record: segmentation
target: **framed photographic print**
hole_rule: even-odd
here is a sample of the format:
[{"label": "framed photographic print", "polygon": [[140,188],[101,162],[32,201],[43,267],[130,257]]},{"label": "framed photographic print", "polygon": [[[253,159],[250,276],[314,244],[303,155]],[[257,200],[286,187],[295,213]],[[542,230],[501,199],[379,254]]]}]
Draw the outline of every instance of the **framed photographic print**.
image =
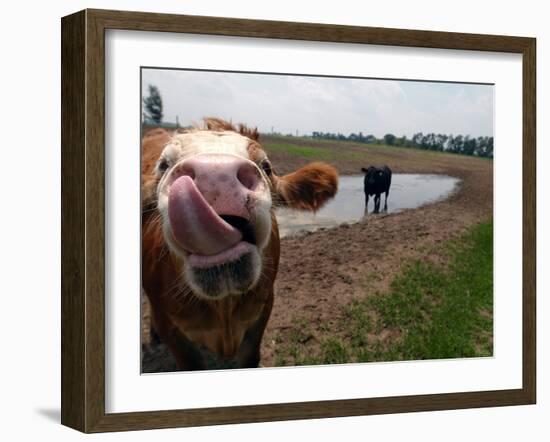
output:
[{"label": "framed photographic print", "polygon": [[85,432],[96,432],[529,404],[536,399],[535,304],[535,40],[531,38],[96,10],[87,10],[62,18],[62,423]]}]

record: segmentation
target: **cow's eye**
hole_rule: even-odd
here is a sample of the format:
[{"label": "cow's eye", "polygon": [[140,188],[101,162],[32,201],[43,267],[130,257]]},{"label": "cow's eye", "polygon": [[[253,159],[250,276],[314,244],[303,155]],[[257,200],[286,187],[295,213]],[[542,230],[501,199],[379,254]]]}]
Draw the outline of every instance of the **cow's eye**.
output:
[{"label": "cow's eye", "polygon": [[166,159],[162,159],[158,164],[158,168],[159,172],[163,173],[169,168],[169,164],[167,160]]},{"label": "cow's eye", "polygon": [[271,176],[272,172],[272,166],[269,160],[265,159],[261,161],[260,166],[267,176]]}]

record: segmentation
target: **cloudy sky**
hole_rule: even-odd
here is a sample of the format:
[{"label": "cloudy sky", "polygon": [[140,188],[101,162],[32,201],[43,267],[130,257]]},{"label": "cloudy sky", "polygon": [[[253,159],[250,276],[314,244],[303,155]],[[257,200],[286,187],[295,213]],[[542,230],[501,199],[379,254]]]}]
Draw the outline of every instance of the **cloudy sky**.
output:
[{"label": "cloudy sky", "polygon": [[479,136],[493,136],[493,86],[487,85],[459,84],[371,79],[351,79],[262,74],[253,74],[150,69],[142,69],[142,93],[147,96],[149,83],[157,86],[163,99],[164,121],[175,122],[177,116],[182,127],[199,122],[204,116],[214,116],[257,127],[262,132],[272,132],[309,134],[313,131],[353,133],[373,134],[379,138],[388,133],[411,136],[416,132]]}]

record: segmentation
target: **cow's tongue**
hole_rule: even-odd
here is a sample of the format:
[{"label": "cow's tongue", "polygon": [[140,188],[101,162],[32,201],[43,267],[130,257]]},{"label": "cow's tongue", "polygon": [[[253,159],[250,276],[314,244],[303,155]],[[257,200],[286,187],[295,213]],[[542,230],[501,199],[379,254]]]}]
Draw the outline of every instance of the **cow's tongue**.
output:
[{"label": "cow's tongue", "polygon": [[175,239],[185,250],[193,254],[204,255],[215,255],[237,244],[242,238],[241,232],[223,220],[205,200],[189,176],[181,176],[174,181],[169,192],[169,208],[168,212],[171,228]]}]

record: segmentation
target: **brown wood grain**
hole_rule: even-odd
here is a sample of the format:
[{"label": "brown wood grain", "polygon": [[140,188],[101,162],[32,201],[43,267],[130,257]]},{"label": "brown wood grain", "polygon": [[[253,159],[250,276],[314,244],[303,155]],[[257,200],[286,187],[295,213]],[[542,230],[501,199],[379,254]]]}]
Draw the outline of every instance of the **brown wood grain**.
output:
[{"label": "brown wood grain", "polygon": [[87,361],[86,382],[87,391],[86,416],[86,431],[89,431],[99,423],[105,414],[105,243],[105,87],[104,83],[105,71],[104,28],[100,20],[95,19],[90,12],[86,11],[87,16],[86,31],[86,56],[87,60],[86,91],[87,112],[86,117],[86,204],[87,208],[86,223],[86,318],[87,325],[86,330]]},{"label": "brown wood grain", "polygon": [[[314,418],[527,404],[535,403],[536,395],[535,309],[536,174],[535,38],[487,35],[283,22],[98,10],[85,10],[62,19],[62,408],[62,423],[84,432],[114,431]],[[332,42],[521,53],[523,57],[523,384],[522,389],[279,404],[111,414],[105,414],[105,135],[104,33],[106,29],[121,29]]]},{"label": "brown wood grain", "polygon": [[531,39],[523,52],[523,388],[529,397],[530,403],[536,403],[536,39]]},{"label": "brown wood grain", "polygon": [[64,18],[62,29],[62,121],[61,134],[62,146],[61,169],[61,214],[62,252],[61,275],[62,282],[61,311],[62,328],[61,333],[61,349],[62,357],[61,366],[62,382],[61,419],[62,423],[83,430],[85,423],[85,359],[86,349],[84,344],[85,334],[85,247],[84,243],[85,221],[84,177],[85,171],[84,153],[85,149],[85,58],[82,50],[85,39],[84,29],[85,19],[84,11]]}]

